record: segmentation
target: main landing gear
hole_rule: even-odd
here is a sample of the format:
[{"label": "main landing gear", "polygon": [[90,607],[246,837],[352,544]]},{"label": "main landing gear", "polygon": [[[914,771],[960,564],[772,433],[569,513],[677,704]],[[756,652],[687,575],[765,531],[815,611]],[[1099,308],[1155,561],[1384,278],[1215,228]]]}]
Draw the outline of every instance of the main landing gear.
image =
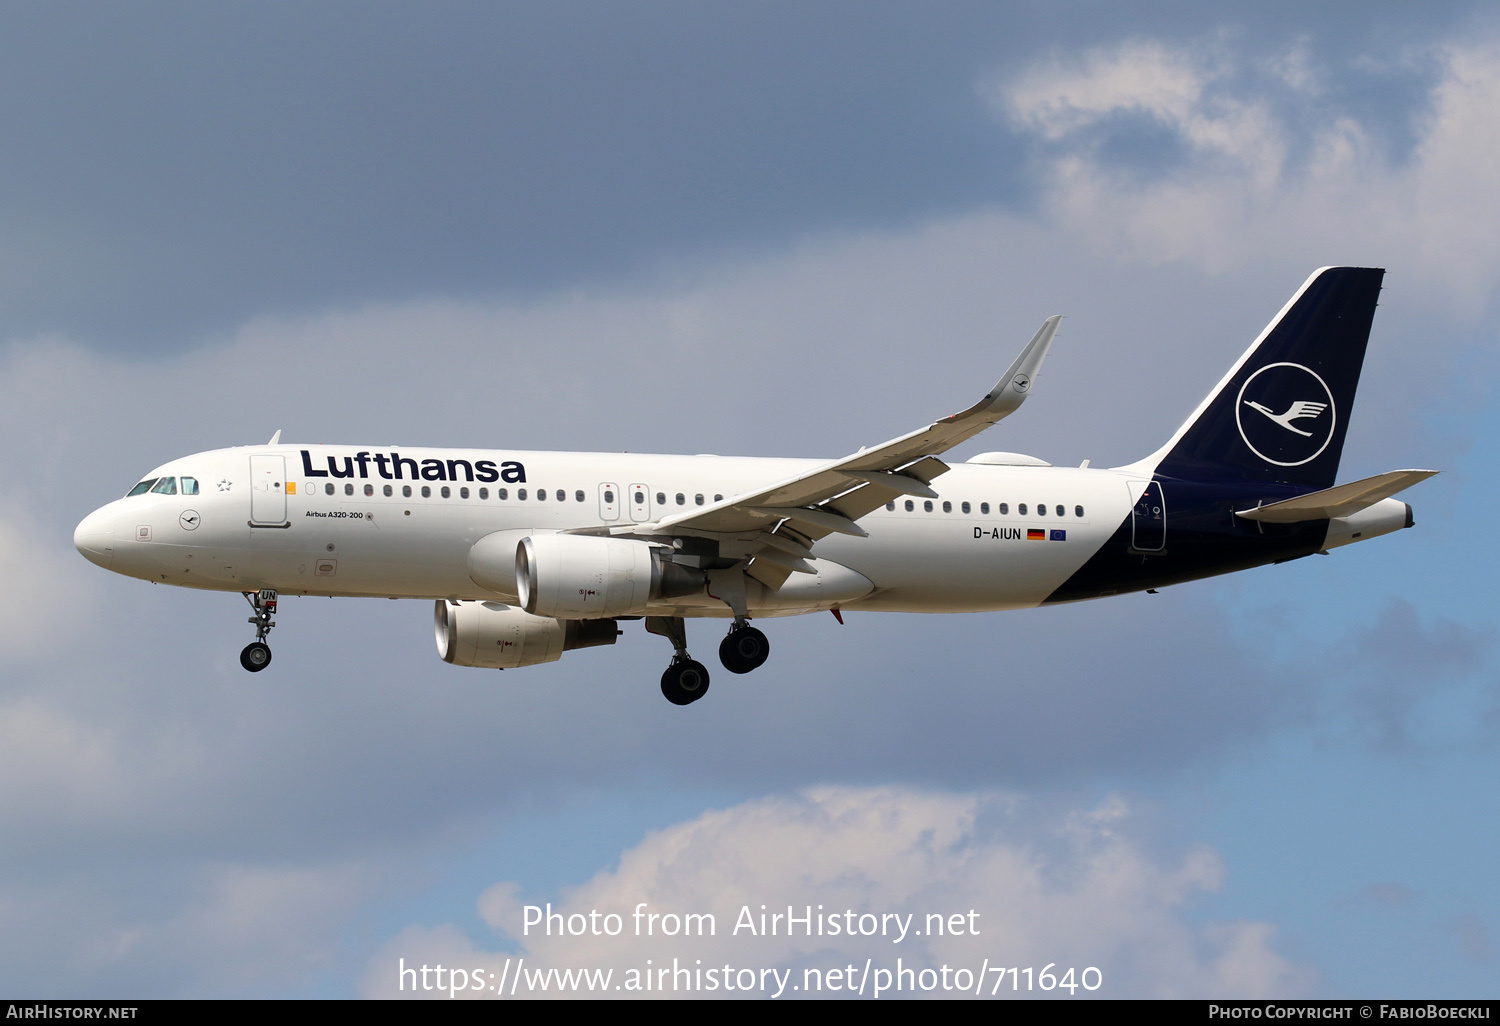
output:
[{"label": "main landing gear", "polygon": [[702,697],[708,689],[710,681],[708,672],[702,664],[692,659],[686,649],[685,625],[682,618],[649,616],[645,619],[647,632],[667,637],[674,646],[673,660],[661,677],[661,689],[664,696],[675,705],[688,705]]},{"label": "main landing gear", "polygon": [[769,654],[769,641],[762,632],[738,619],[720,644],[719,653],[722,664],[732,673],[741,674],[748,673],[764,664]]},{"label": "main landing gear", "polygon": [[240,660],[244,669],[251,672],[258,672],[268,666],[272,657],[271,650],[265,642],[268,633],[275,624],[271,617],[276,613],[277,599],[277,591],[269,589],[264,589],[257,592],[249,592],[243,593],[255,612],[248,622],[256,626],[257,639],[242,650]]},{"label": "main landing gear", "polygon": [[[691,658],[686,648],[685,624],[682,618],[648,616],[646,620],[646,631],[665,637],[673,643],[674,658],[661,677],[661,692],[674,705],[688,705],[702,697],[709,688],[709,674],[703,664]],[[724,667],[735,674],[747,673],[763,665],[769,654],[769,641],[763,633],[742,620],[737,620],[720,645],[719,654]]]}]

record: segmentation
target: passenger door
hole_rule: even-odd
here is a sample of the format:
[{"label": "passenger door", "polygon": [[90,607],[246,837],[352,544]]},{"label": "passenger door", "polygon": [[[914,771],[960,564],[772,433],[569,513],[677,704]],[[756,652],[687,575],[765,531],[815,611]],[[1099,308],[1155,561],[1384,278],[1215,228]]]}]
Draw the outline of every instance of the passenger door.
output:
[{"label": "passenger door", "polygon": [[286,524],[285,461],[281,455],[259,455],[250,457],[251,496],[251,524],[265,526]]},{"label": "passenger door", "polygon": [[[1159,482],[1152,481],[1146,484],[1133,508],[1132,515],[1133,538],[1132,548],[1141,552],[1161,552],[1165,545],[1165,507],[1163,494]],[[1140,482],[1131,482],[1132,491],[1142,486]]]}]

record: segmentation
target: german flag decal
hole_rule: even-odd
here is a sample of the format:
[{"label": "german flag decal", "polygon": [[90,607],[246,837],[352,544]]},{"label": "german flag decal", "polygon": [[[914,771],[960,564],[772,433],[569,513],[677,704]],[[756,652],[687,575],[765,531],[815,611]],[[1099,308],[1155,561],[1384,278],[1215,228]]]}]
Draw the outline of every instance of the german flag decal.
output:
[{"label": "german flag decal", "polygon": [[1027,540],[1046,540],[1046,531],[1041,529],[1027,529]]}]

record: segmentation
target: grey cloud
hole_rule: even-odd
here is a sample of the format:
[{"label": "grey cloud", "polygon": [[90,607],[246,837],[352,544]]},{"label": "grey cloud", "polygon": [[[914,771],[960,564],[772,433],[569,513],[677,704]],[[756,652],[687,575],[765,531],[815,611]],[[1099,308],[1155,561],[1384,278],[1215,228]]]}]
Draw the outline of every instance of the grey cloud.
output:
[{"label": "grey cloud", "polygon": [[1472,915],[1462,915],[1450,923],[1449,928],[1458,941],[1461,949],[1466,958],[1476,962],[1491,962],[1495,955],[1495,948],[1488,929],[1482,920]]},{"label": "grey cloud", "polygon": [[1350,683],[1350,704],[1375,745],[1389,751],[1419,751],[1452,744],[1469,745],[1495,738],[1453,737],[1446,730],[1435,734],[1424,723],[1433,706],[1456,691],[1469,688],[1476,674],[1494,673],[1490,658],[1494,639],[1487,633],[1448,619],[1429,620],[1406,601],[1391,602],[1375,625],[1354,630],[1345,647],[1342,672],[1333,670]]},{"label": "grey cloud", "polygon": [[1391,882],[1382,882],[1368,885],[1359,892],[1361,897],[1373,902],[1387,906],[1397,907],[1410,904],[1416,896],[1410,888],[1399,883]]},{"label": "grey cloud", "polygon": [[1349,70],[1347,58],[1431,38],[1475,16],[1471,5],[1253,5],[1144,13],[1104,3],[1054,8],[955,2],[936,20],[918,3],[704,4],[657,2],[618,7],[593,3],[365,5],[356,19],[338,7],[156,3],[113,9],[63,4],[8,9],[0,23],[0,131],[12,156],[0,170],[0,318],[6,338],[57,330],[107,350],[141,353],[180,348],[251,315],[434,296],[524,296],[581,281],[630,281],[658,265],[729,252],[776,249],[811,232],[906,225],[985,202],[1032,203],[1022,141],[989,124],[973,84],[996,67],[1055,48],[1070,52],[1143,31],[1189,41],[1227,31],[1274,54],[1300,39],[1338,70],[1332,87],[1392,81],[1370,114],[1405,125],[1422,102],[1421,81]]}]

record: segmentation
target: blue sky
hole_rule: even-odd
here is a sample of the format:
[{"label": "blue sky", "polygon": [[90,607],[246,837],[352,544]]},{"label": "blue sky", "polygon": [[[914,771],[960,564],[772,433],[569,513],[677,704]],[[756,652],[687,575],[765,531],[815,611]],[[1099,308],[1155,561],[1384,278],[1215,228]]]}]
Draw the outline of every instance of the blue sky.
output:
[{"label": "blue sky", "polygon": [[[397,962],[627,966],[675,954],[796,968],[858,957],[1100,966],[1110,995],[1494,996],[1500,897],[1493,873],[1500,690],[1484,512],[1495,505],[1494,289],[1500,278],[1500,202],[1488,172],[1499,156],[1500,28],[1482,5],[1227,5],[605,4],[33,6],[0,13],[0,427],[12,500],[0,515],[0,612],[0,992],[63,996],[352,996],[390,993]],[[1154,450],[1313,268],[1339,262],[1389,269],[1343,462],[1344,480],[1411,465],[1445,471],[1410,493],[1417,529],[1280,567],[1105,602],[998,615],[814,617],[772,623],[772,663],[685,711],[659,700],[664,644],[633,630],[616,646],[503,676],[448,667],[434,657],[423,603],[285,602],[272,670],[251,679],[236,666],[245,617],[239,598],[160,589],[98,572],[70,548],[74,523],[166,458],[270,437],[495,447],[837,456],[969,402],[1048,314],[1069,315],[1032,404],[957,454],[1010,448],[1064,464],[1120,465]],[[822,949],[724,936],[702,944],[546,942],[514,935],[521,904],[698,910],[822,900],[906,913],[982,907],[993,933],[899,949],[866,940]]]}]

